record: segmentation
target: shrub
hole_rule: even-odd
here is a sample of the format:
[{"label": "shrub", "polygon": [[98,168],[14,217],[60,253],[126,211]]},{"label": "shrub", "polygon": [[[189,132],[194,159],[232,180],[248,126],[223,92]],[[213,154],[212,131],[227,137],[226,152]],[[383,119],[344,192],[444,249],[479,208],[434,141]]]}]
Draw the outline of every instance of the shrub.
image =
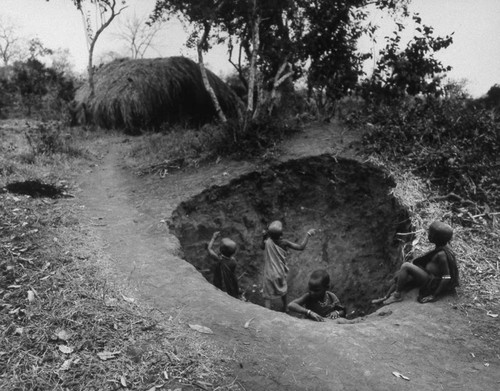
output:
[{"label": "shrub", "polygon": [[53,122],[43,122],[31,128],[25,133],[34,155],[50,155],[58,153],[66,154],[74,156],[79,156],[83,153],[72,145],[71,135],[64,130],[59,122],[51,121]]},{"label": "shrub", "polygon": [[294,122],[269,118],[263,118],[248,123],[246,127],[236,121],[229,121],[225,124],[209,124],[197,129],[178,126],[174,127],[164,127],[160,133],[153,133],[145,135],[143,143],[131,151],[130,156],[133,161],[131,165],[148,166],[143,172],[162,171],[165,167],[170,168],[184,166],[196,166],[203,161],[212,161],[221,157],[244,158],[257,156],[264,153],[268,149],[273,147],[287,135],[298,130]]},{"label": "shrub", "polygon": [[499,123],[495,121],[490,112],[483,109],[478,109],[463,99],[421,99],[417,98],[390,105],[370,105],[364,113],[352,114],[347,121],[351,126],[358,127],[370,123],[370,130],[365,134],[363,142],[369,152],[383,155],[390,159],[401,162],[418,174],[428,179],[446,193],[453,193],[478,203],[500,206],[500,163],[498,157],[500,153],[500,134]]}]

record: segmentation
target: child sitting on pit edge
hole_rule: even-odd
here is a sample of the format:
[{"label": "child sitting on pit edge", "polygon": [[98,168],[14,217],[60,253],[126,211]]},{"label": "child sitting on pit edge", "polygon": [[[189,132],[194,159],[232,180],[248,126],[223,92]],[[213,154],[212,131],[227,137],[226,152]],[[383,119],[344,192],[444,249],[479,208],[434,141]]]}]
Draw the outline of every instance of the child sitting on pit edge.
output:
[{"label": "child sitting on pit edge", "polygon": [[231,296],[237,298],[239,297],[239,287],[238,280],[236,276],[236,269],[237,263],[234,257],[236,250],[236,243],[232,240],[228,238],[222,238],[218,254],[212,249],[215,241],[220,234],[218,230],[213,235],[208,245],[207,249],[210,255],[216,262],[213,280],[213,285],[227,293]]},{"label": "child sitting on pit edge", "polygon": [[346,312],[345,308],[335,294],[328,290],[330,287],[330,276],[326,270],[321,269],[313,272],[310,277],[308,284],[309,291],[302,296],[294,300],[288,305],[288,310],[303,314],[307,318],[317,321],[323,321],[326,319],[335,319],[341,317],[345,317]]},{"label": "child sitting on pit edge", "polygon": [[453,235],[453,229],[447,224],[439,221],[435,221],[429,226],[428,233],[428,240],[435,245],[435,249],[415,259],[411,262],[404,262],[396,275],[393,283],[384,297],[372,300],[372,304],[389,304],[403,300],[402,291],[412,284],[418,286],[420,289],[417,301],[421,303],[433,302],[445,294],[453,291],[459,284],[459,275],[456,258],[454,252],[447,246]]}]

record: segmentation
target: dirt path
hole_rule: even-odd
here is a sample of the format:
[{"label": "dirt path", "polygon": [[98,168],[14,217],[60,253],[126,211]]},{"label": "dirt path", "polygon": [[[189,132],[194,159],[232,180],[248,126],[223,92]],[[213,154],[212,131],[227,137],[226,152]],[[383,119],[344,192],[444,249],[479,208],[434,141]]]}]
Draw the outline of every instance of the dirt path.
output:
[{"label": "dirt path", "polygon": [[[123,136],[108,140],[102,162],[81,181],[77,202],[85,204],[85,213],[101,242],[115,275],[130,295],[158,308],[167,317],[171,315],[187,323],[197,323],[211,328],[215,333],[208,336],[233,354],[238,363],[234,369],[234,374],[247,390],[489,390],[500,390],[500,359],[490,351],[486,354],[484,343],[473,335],[466,318],[456,310],[452,299],[428,305],[421,305],[410,299],[384,308],[357,323],[339,324],[333,322],[317,323],[298,319],[233,299],[213,287],[190,265],[178,256],[178,240],[168,232],[166,221],[179,202],[214,184],[222,184],[257,167],[249,163],[235,162],[203,167],[197,170],[173,174],[161,180],[157,177],[135,177],[122,167]],[[353,152],[335,128],[314,128],[285,144],[285,159],[326,152],[351,157]],[[393,371],[409,377],[409,381],[394,376]],[[251,319],[249,328],[243,326]]]}]

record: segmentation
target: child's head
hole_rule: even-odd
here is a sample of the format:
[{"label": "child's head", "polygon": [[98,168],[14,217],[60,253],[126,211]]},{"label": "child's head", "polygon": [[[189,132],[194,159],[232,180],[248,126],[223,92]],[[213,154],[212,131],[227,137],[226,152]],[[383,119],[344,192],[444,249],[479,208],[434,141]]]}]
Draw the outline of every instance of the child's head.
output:
[{"label": "child's head", "polygon": [[330,277],[327,271],[323,269],[321,269],[313,272],[310,277],[308,284],[309,292],[311,296],[319,298],[323,297],[325,292],[329,289],[330,283]]},{"label": "child's head", "polygon": [[282,235],[283,229],[282,224],[280,221],[276,220],[277,221],[273,221],[269,226],[267,231],[272,239],[279,239]]},{"label": "child's head", "polygon": [[236,251],[237,246],[235,242],[232,240],[228,238],[222,238],[221,240],[220,249],[220,253],[225,256],[227,257],[231,257]]},{"label": "child's head", "polygon": [[438,221],[434,221],[429,227],[428,234],[428,238],[430,242],[438,246],[443,246],[447,244],[452,238],[453,234],[453,230],[448,224]]}]

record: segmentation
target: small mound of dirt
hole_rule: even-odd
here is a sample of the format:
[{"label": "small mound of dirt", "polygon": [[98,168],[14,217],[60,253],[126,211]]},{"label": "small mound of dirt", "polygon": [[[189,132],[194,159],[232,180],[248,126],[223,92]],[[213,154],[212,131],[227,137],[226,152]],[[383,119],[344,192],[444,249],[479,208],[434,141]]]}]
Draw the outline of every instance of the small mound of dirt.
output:
[{"label": "small mound of dirt", "polygon": [[17,182],[13,182],[6,185],[6,189],[10,192],[15,194],[19,194],[28,195],[35,198],[45,197],[52,198],[62,197],[65,193],[63,187],[58,187],[54,185],[48,184],[43,183],[37,180],[27,180],[29,181]]},{"label": "small mound of dirt", "polygon": [[238,243],[238,275],[247,299],[257,304],[263,304],[261,293],[261,274],[263,269],[262,232],[272,220],[281,220],[284,225],[284,238],[298,243],[309,228],[317,228],[317,235],[311,238],[305,250],[301,252],[289,250],[289,298],[293,299],[307,291],[308,278],[312,271],[325,268],[331,275],[332,289],[347,307],[351,317],[362,316],[376,309],[369,300],[382,295],[390,283],[390,278],[402,262],[399,256],[402,244],[397,238],[396,232],[409,232],[410,224],[408,213],[390,193],[395,184],[392,178],[378,168],[347,159],[337,159],[325,155],[292,161],[272,167],[262,172],[254,172],[236,179],[222,187],[214,186],[180,205],[173,213],[170,228],[179,239],[186,260],[191,263],[211,282],[213,277],[213,263],[208,256],[206,248],[213,232],[219,230],[223,236],[229,236]]}]

